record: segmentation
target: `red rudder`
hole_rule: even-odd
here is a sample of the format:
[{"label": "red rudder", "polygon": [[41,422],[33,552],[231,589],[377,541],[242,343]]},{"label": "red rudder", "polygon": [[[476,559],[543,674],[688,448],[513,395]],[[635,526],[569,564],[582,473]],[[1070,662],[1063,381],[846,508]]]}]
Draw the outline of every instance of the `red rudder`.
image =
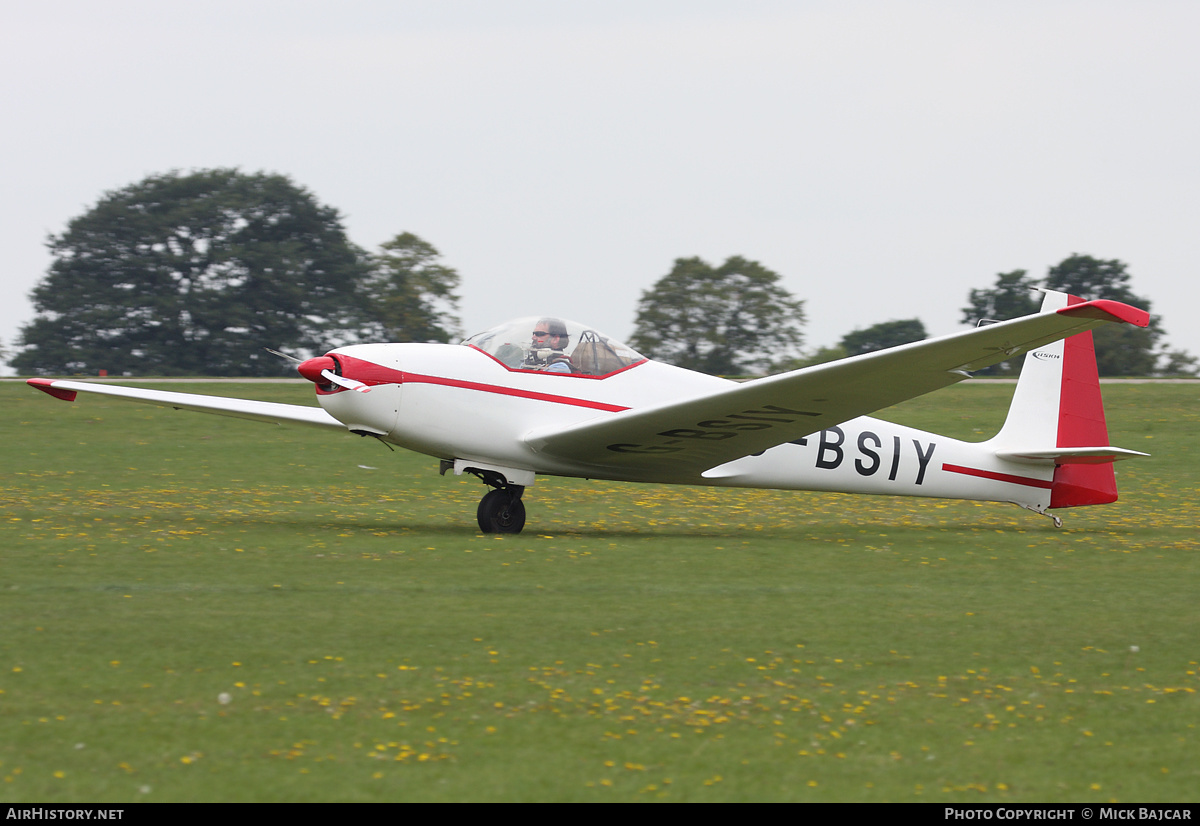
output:
[{"label": "red rudder", "polygon": [[[1063,366],[1057,442],[1058,447],[1089,447],[1109,444],[1094,348],[1092,333],[1088,331],[1070,337],[1064,341]],[[1117,489],[1112,462],[1099,463],[1063,463],[1056,467],[1052,486],[1050,509],[1110,503],[1117,501]],[[1082,299],[1071,296],[1068,304],[1082,303]]]}]

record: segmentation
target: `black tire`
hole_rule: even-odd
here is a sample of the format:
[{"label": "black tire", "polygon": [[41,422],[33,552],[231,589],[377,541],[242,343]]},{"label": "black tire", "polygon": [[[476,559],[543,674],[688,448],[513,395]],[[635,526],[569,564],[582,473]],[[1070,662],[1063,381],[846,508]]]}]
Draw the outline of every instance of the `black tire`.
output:
[{"label": "black tire", "polygon": [[488,492],[482,499],[477,510],[477,520],[481,531],[485,533],[520,533],[525,523],[525,509],[521,499],[513,497],[508,491],[498,489]]}]

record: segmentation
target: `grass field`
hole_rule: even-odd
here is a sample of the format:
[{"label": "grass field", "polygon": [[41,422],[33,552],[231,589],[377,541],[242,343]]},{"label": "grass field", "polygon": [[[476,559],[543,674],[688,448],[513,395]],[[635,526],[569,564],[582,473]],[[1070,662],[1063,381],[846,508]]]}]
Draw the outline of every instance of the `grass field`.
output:
[{"label": "grass field", "polygon": [[[436,462],[361,439],[83,397],[65,405],[18,383],[2,383],[0,590],[0,797],[2,801],[666,800],[1047,801],[1200,801],[1200,384],[1106,386],[1112,441],[1155,456],[1119,464],[1120,503],[1065,512],[1066,527],[1011,506],[818,494],[676,488],[546,479],[529,491],[527,532],[515,537],[477,534],[473,510],[484,489],[476,480],[437,476]],[[885,417],[967,439],[989,436],[1002,420],[1012,386],[955,387],[888,411]],[[190,385],[174,389],[309,403],[308,385]]]}]

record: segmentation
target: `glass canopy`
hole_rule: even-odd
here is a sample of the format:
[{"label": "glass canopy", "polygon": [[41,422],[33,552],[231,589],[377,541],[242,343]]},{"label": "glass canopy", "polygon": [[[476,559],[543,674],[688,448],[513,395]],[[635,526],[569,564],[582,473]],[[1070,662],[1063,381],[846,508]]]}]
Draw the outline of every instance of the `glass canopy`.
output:
[{"label": "glass canopy", "polygon": [[511,370],[532,371],[591,377],[603,377],[643,362],[645,358],[619,341],[579,323],[557,317],[530,316],[513,320],[468,337],[462,343],[485,352]]}]

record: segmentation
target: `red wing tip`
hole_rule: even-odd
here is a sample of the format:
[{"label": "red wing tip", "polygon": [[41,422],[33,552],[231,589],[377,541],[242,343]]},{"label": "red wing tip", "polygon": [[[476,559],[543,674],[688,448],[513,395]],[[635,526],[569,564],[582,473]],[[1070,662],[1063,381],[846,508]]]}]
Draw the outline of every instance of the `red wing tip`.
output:
[{"label": "red wing tip", "polygon": [[1148,312],[1139,308],[1118,301],[1103,299],[1099,299],[1076,304],[1056,310],[1060,314],[1076,317],[1088,318],[1129,323],[1139,327],[1148,327],[1150,317]]},{"label": "red wing tip", "polygon": [[77,396],[77,391],[64,389],[55,387],[55,383],[52,379],[36,378],[27,379],[27,384],[36,388],[56,398],[71,402],[75,401]]}]

